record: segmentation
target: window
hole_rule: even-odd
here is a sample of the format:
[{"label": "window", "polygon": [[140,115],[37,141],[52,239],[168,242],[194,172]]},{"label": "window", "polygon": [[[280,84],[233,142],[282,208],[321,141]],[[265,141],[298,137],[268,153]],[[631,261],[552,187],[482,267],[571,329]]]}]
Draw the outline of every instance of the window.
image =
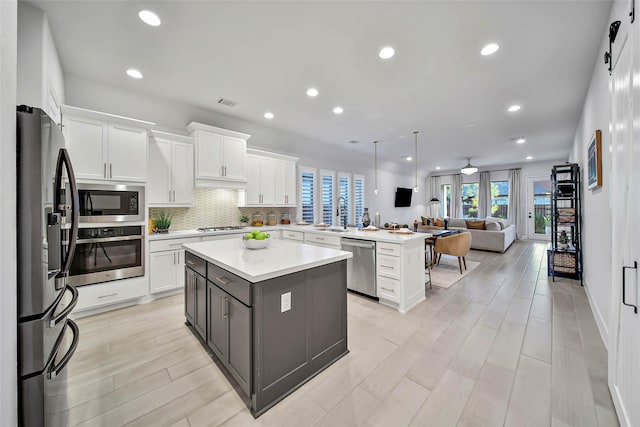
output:
[{"label": "window", "polygon": [[355,225],[361,225],[362,221],[362,217],[364,213],[365,197],[364,193],[365,191],[365,180],[364,176],[360,175],[354,175],[354,197],[355,219]]},{"label": "window", "polygon": [[[442,216],[446,218],[450,217],[452,208],[451,201],[451,184],[443,184],[442,187],[442,193],[441,197],[442,203]],[[436,213],[437,217],[440,213]]]},{"label": "window", "polygon": [[478,201],[479,183],[467,183],[461,185],[462,217],[465,218],[478,218]]},{"label": "window", "polygon": [[509,193],[509,181],[493,181],[491,184],[491,212],[490,216],[498,218],[507,219],[508,217]]},{"label": "window", "polygon": [[340,216],[338,224],[342,226],[342,217],[346,213],[342,211],[343,205],[346,206],[346,211],[347,223],[353,223],[352,215],[351,200],[350,194],[351,192],[351,178],[350,174],[340,173],[339,176],[339,197],[344,198],[339,205],[340,211]]},{"label": "window", "polygon": [[335,172],[332,171],[320,170],[321,180],[321,196],[322,200],[321,215],[322,221],[326,224],[333,225],[334,211],[334,192]]},{"label": "window", "polygon": [[315,193],[315,181],[316,175],[314,169],[300,167],[300,187],[302,220],[310,223],[314,223]]}]

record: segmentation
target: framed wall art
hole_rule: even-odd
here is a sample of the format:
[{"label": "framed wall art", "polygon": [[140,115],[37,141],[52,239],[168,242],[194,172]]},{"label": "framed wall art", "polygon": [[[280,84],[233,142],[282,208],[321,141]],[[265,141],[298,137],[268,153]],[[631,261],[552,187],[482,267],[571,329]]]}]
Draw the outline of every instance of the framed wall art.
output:
[{"label": "framed wall art", "polygon": [[596,129],[587,147],[587,188],[591,189],[602,186],[602,154],[601,131]]}]

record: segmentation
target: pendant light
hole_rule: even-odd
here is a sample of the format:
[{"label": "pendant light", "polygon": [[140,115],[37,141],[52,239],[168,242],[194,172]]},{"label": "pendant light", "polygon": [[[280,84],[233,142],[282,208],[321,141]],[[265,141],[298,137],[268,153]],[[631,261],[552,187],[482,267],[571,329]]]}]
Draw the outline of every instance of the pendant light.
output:
[{"label": "pendant light", "polygon": [[378,176],[377,157],[377,147],[378,141],[376,140],[377,141],[373,141],[374,147],[374,164],[375,172],[374,179],[375,183],[374,192],[375,195],[378,195],[378,189],[377,180]]},{"label": "pendant light", "polygon": [[476,173],[478,170],[478,168],[474,166],[472,166],[470,162],[470,158],[467,158],[468,162],[466,166],[465,166],[460,170],[462,174],[468,175],[472,175]]},{"label": "pendant light", "polygon": [[414,134],[415,158],[415,181],[414,192],[418,192],[419,191],[418,180],[418,160],[417,141],[419,130],[415,130],[411,132]]}]

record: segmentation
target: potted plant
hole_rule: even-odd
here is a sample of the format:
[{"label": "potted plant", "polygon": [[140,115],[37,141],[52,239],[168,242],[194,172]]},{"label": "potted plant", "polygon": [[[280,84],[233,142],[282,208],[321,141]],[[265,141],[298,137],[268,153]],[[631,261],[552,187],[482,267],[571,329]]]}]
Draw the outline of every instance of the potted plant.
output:
[{"label": "potted plant", "polygon": [[562,230],[558,239],[558,245],[559,249],[567,249],[569,246],[569,239],[567,234],[565,230]]},{"label": "potted plant", "polygon": [[172,221],[173,216],[165,211],[160,211],[157,218],[154,221],[154,223],[158,233],[168,233],[168,229],[170,228]]},{"label": "potted plant", "polygon": [[248,216],[243,214],[244,215],[241,215],[239,219],[240,223],[240,225],[244,227],[248,226],[249,221],[249,217]]}]

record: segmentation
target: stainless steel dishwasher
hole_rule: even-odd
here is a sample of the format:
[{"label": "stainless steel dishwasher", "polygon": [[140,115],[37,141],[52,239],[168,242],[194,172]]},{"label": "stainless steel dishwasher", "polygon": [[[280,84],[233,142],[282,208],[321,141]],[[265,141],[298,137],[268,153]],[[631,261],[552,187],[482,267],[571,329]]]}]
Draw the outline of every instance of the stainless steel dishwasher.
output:
[{"label": "stainless steel dishwasher", "polygon": [[354,257],[347,261],[347,288],[371,297],[377,297],[376,282],[376,243],[372,241],[348,238],[341,238],[342,250],[352,252]]}]

